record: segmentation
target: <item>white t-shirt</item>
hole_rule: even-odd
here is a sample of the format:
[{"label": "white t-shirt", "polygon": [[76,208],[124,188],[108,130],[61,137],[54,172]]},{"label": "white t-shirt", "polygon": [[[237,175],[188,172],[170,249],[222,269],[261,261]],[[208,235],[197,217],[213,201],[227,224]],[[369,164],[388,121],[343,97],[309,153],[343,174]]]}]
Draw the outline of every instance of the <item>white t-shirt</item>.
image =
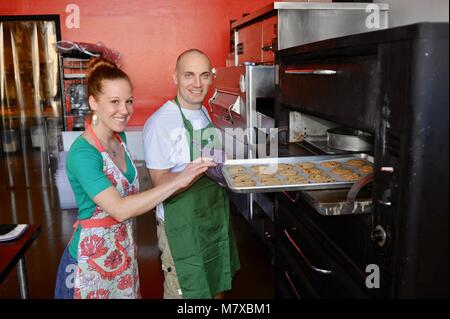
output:
[{"label": "white t-shirt", "polygon": [[[187,139],[187,132],[184,128],[183,120],[178,107],[173,101],[168,101],[161,107],[146,121],[143,132],[144,154],[147,168],[164,170],[169,168],[171,172],[179,172],[183,170],[190,161],[190,151]],[[210,119],[206,108],[202,106],[202,110],[191,110],[182,108],[183,113],[187,119],[191,122],[194,130],[199,130],[209,125]],[[163,205],[159,204],[156,209],[157,218],[164,220],[164,212]]]}]

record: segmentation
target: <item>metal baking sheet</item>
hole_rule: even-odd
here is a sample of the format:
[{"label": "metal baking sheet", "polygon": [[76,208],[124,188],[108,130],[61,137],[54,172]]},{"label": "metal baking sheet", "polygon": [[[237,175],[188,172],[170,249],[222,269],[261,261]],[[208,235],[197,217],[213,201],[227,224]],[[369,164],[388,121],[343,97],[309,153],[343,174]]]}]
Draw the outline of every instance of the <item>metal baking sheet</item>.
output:
[{"label": "metal baking sheet", "polygon": [[[348,160],[355,159],[362,159],[369,165],[373,166],[373,157],[364,153],[359,154],[331,155],[313,156],[270,158],[247,159],[235,160],[227,160],[222,167],[222,171],[228,186],[233,192],[240,193],[252,193],[275,192],[287,191],[306,190],[328,189],[347,188],[351,187],[356,181],[344,181],[340,179],[338,175],[331,173],[331,168],[326,168],[319,165],[321,162],[332,161],[340,162],[342,167],[357,173],[362,177],[366,175],[357,170],[357,167],[350,166],[345,164]],[[277,164],[288,164],[295,165],[304,162],[310,162],[316,164],[316,168],[320,169],[335,180],[334,182],[318,183],[292,184],[283,183],[284,177],[275,173],[276,178],[281,181],[281,185],[266,185],[260,183],[256,175],[252,172],[251,167],[255,165],[266,165],[274,168],[275,172]],[[238,186],[233,183],[232,177],[240,174],[231,174],[229,170],[234,166],[241,166],[245,169],[243,173],[251,175],[252,179],[255,183],[255,186]],[[297,173],[308,179],[308,176],[300,169],[294,166]]]}]

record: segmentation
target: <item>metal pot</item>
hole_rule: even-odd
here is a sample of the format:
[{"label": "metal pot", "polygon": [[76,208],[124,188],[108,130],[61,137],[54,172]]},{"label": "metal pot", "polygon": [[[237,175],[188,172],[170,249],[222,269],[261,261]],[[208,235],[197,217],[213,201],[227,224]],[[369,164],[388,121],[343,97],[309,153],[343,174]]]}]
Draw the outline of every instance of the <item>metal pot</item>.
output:
[{"label": "metal pot", "polygon": [[328,147],[346,151],[365,152],[373,150],[373,137],[371,134],[358,130],[352,128],[342,127],[327,129],[327,143]]}]

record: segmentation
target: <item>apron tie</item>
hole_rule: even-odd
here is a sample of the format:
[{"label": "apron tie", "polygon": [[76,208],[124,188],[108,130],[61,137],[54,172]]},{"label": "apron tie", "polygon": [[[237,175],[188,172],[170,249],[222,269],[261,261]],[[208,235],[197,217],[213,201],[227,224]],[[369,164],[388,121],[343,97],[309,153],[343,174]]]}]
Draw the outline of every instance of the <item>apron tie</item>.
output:
[{"label": "apron tie", "polygon": [[107,228],[120,223],[108,215],[107,217],[100,219],[95,219],[89,218],[91,219],[78,220],[74,223],[72,227],[73,227],[74,231],[72,234],[71,239],[69,240],[69,244],[71,242],[79,225],[81,225],[83,229],[84,228],[91,228],[102,227]]}]

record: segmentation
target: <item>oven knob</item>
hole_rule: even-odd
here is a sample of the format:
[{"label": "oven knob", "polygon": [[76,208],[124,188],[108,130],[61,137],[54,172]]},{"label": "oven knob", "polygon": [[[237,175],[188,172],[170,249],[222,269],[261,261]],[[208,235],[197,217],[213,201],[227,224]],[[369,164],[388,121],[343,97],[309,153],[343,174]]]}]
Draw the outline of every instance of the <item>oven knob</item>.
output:
[{"label": "oven knob", "polygon": [[392,206],[391,197],[391,191],[390,189],[386,189],[383,193],[382,195],[382,199],[377,201],[380,203],[380,204],[385,206],[390,207]]},{"label": "oven knob", "polygon": [[378,200],[378,204],[379,203],[384,206],[391,207],[392,205],[392,203],[388,201]]},{"label": "oven knob", "polygon": [[371,236],[372,240],[380,247],[382,247],[385,245],[386,241],[386,233],[384,229],[381,225],[377,225],[373,231],[372,230]]}]

